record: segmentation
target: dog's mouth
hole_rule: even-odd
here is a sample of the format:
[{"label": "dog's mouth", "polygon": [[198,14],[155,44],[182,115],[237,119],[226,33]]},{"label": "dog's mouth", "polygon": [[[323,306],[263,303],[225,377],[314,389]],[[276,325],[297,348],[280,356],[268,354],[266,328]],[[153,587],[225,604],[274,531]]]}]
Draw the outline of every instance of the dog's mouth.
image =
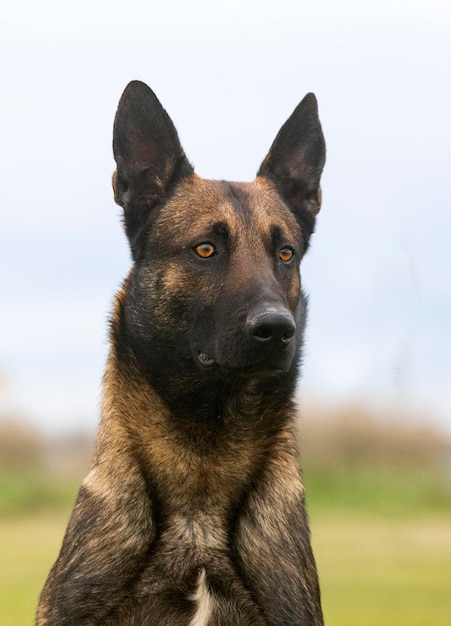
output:
[{"label": "dog's mouth", "polygon": [[210,367],[214,365],[215,361],[215,360],[205,353],[206,352],[199,351],[197,355],[198,360],[200,364],[204,367]]},{"label": "dog's mouth", "polygon": [[237,376],[245,377],[262,376],[267,376],[276,375],[288,371],[292,362],[292,355],[285,358],[268,359],[267,357],[258,359],[247,363],[220,363],[204,351],[197,351],[197,363],[204,369],[214,370],[219,374],[229,375],[233,373]]}]

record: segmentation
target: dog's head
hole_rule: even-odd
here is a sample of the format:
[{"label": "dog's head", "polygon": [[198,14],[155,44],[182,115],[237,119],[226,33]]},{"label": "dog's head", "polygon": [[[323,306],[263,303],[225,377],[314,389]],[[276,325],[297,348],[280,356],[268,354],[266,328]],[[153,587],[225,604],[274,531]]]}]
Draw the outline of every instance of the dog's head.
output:
[{"label": "dog's head", "polygon": [[113,146],[117,169],[113,178],[115,200],[124,209],[124,222],[134,261],[123,302],[123,332],[127,343],[156,379],[164,385],[165,376],[189,377],[188,372],[195,370],[200,377],[231,376],[265,376],[288,371],[296,367],[295,355],[301,339],[303,302],[301,295],[299,264],[307,248],[321,203],[320,178],[325,159],[325,147],[314,94],[307,94],[281,129],[252,184],[205,180],[195,174],[180,144],[174,125],[152,91],[143,83],[135,81],[127,86],[121,98],[115,120]]}]

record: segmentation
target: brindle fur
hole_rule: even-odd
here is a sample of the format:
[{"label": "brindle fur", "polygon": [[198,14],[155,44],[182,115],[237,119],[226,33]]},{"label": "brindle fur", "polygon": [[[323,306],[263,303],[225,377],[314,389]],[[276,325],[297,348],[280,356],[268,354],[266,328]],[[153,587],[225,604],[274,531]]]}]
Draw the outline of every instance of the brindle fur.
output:
[{"label": "brindle fur", "polygon": [[[100,426],[92,468],[80,489],[59,556],[42,591],[37,617],[37,625],[174,626],[319,625],[323,623],[316,569],[311,547],[296,446],[294,396],[306,308],[300,285],[299,263],[306,249],[321,202],[319,182],[326,154],[314,95],[307,95],[279,133],[254,182],[236,183],[199,179],[181,149],[175,127],[151,90],[136,80],[125,89],[116,114],[113,145],[117,168],[113,181],[116,201],[123,207],[125,227],[135,262],[116,300],[111,322],[111,347],[105,373]],[[210,618],[196,617],[198,580],[205,582]],[[204,241],[215,245],[215,255],[201,259],[194,249]],[[291,263],[279,259],[279,251],[288,247],[295,253]]]}]

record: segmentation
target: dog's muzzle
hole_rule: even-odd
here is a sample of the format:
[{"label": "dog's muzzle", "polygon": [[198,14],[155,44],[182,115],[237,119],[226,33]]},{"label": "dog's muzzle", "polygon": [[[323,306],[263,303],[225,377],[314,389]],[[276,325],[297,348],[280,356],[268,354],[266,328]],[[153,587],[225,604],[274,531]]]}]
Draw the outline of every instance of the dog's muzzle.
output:
[{"label": "dog's muzzle", "polygon": [[285,307],[265,306],[253,311],[248,315],[246,322],[246,330],[248,334],[254,341],[266,344],[267,349],[272,349],[283,348],[292,342],[295,336],[296,329],[296,325],[292,315]]}]

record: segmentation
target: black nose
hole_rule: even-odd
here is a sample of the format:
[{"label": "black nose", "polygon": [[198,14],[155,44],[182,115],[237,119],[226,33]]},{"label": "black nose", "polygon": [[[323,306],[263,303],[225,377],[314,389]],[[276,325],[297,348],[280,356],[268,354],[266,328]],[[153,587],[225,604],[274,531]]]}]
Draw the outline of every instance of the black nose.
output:
[{"label": "black nose", "polygon": [[256,341],[263,342],[271,342],[274,344],[289,344],[294,337],[296,328],[294,320],[290,312],[284,308],[282,309],[269,309],[252,313],[248,316],[247,323],[247,329],[249,333]]}]

